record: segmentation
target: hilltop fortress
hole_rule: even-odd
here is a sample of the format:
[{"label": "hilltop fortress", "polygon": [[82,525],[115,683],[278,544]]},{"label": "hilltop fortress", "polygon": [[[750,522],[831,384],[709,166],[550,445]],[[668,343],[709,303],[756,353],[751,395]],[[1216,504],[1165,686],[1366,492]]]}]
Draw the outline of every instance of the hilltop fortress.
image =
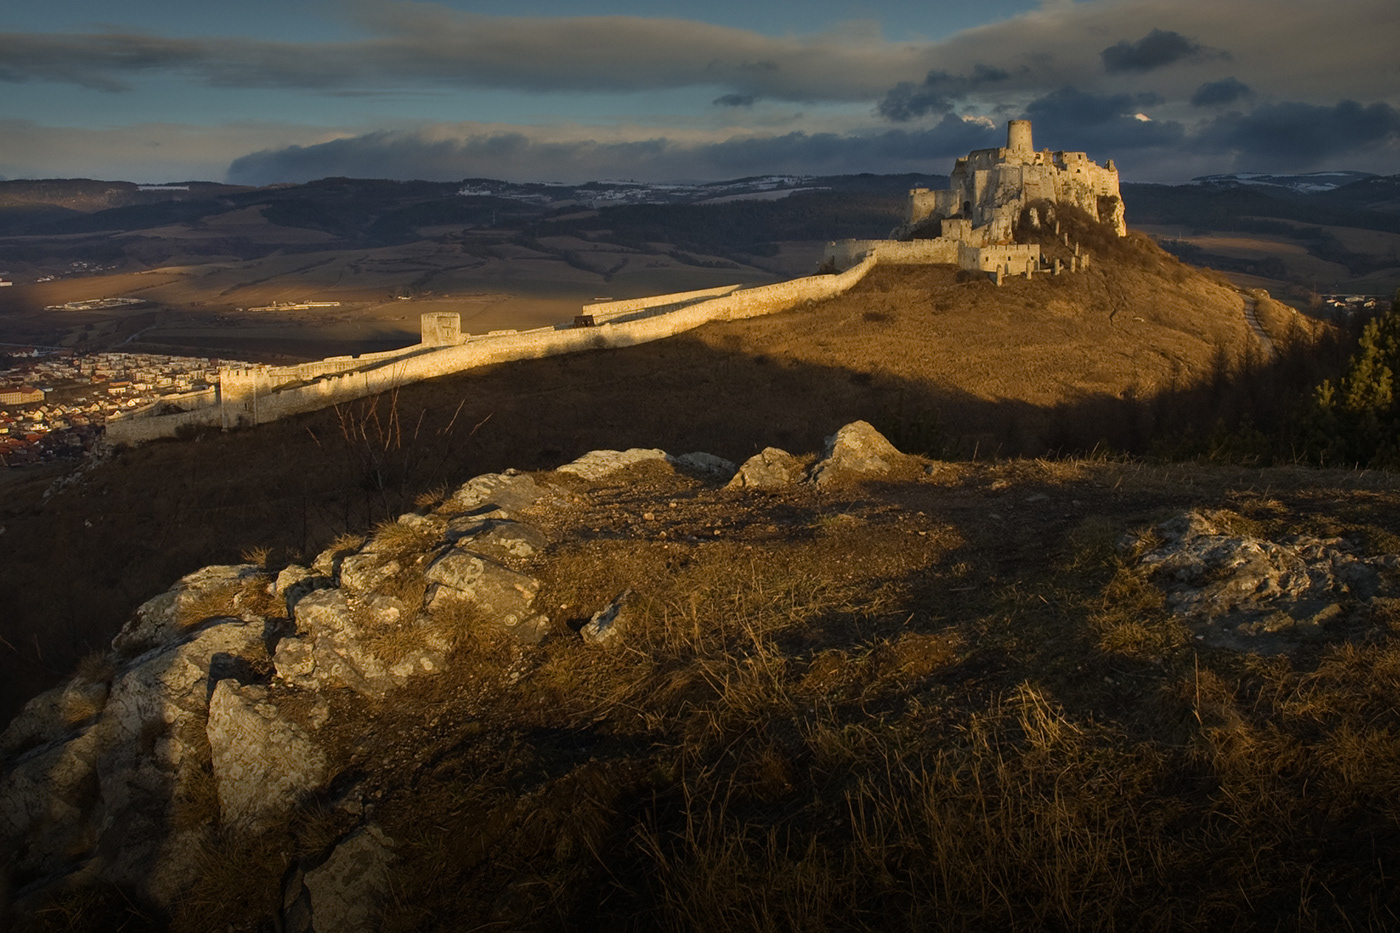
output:
[{"label": "hilltop fortress", "polygon": [[[1110,159],[1102,168],[1084,153],[1033,149],[1031,121],[1015,120],[1009,121],[1006,147],[977,150],[955,162],[948,190],[911,189],[905,223],[893,230],[888,240],[846,240],[829,243],[824,260],[834,269],[846,269],[870,254],[882,254],[887,261],[955,263],[961,268],[990,274],[1000,283],[1002,275],[1032,275],[1043,266],[1039,245],[1015,243],[1015,232],[1024,210],[1036,201],[1075,206],[1099,222],[1110,225],[1119,236],[1127,235],[1117,170]],[[1087,257],[1077,252],[1072,268],[1080,268]],[[1031,208],[1030,224],[1038,226],[1042,218]]]},{"label": "hilltop fortress", "polygon": [[[573,321],[526,331],[504,330],[482,335],[463,334],[457,313],[437,312],[422,315],[420,343],[396,350],[329,359],[287,367],[223,368],[217,386],[126,413],[107,422],[106,435],[111,443],[137,443],[194,429],[248,427],[379,393],[418,381],[491,364],[601,348],[628,346],[673,336],[713,321],[734,320],[775,313],[837,296],[855,285],[876,265],[952,264],[1001,284],[1005,276],[1079,271],[1086,267],[1090,256],[1065,238],[1069,261],[1046,262],[1039,244],[1014,242],[1019,224],[1059,226],[1049,217],[1054,205],[1073,205],[1123,235],[1127,234],[1117,172],[1111,161],[1101,168],[1082,152],[1034,151],[1029,120],[1009,122],[1007,147],[975,151],[956,161],[948,190],[912,189],[906,221],[885,240],[844,240],[827,244],[822,274],[747,289],[735,286],[586,305]],[[1050,205],[1042,217],[1038,204]]]},{"label": "hilltop fortress", "polygon": [[1111,225],[1120,237],[1127,233],[1117,171],[1111,159],[1101,168],[1083,152],[1034,151],[1030,120],[1009,121],[1007,147],[974,151],[956,161],[947,191],[911,190],[907,223],[894,235],[910,234],[931,220],[957,221],[949,226],[969,245],[988,245],[1011,241],[1017,218],[1025,204],[1037,200],[1074,205],[1101,222]]}]

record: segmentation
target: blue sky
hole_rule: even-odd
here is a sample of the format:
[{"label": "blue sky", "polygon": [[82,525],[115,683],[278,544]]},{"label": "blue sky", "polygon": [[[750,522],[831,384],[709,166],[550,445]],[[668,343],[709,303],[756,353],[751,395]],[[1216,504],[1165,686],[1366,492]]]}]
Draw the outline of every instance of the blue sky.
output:
[{"label": "blue sky", "polygon": [[1400,7],[1394,0],[987,0],[957,4],[933,0],[832,0],[686,3],[663,0],[565,3],[560,0],[253,0],[219,5],[168,0],[54,0],[0,10],[0,178],[93,177],[152,182],[200,179],[262,184],[337,175],[448,180],[474,176],[566,181],[612,178],[695,180],[770,173],[947,171],[954,156],[1001,139],[1007,118],[1031,117],[1039,146],[1086,150],[1098,160],[1113,158],[1127,180],[1178,181],[1207,172],[1353,169],[1400,173]]}]

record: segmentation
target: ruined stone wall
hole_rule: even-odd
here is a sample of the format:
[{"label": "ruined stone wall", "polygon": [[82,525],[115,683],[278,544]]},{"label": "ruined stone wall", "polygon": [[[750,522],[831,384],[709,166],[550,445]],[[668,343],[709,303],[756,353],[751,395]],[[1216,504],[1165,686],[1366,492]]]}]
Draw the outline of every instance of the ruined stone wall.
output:
[{"label": "ruined stone wall", "polygon": [[[176,436],[180,428],[187,426],[213,426],[219,424],[218,388],[211,387],[200,391],[162,399],[158,402],[127,412],[119,413],[108,418],[104,431],[105,437],[109,442],[135,444],[154,439]],[[165,415],[154,414],[161,406],[175,404],[189,410]]]},{"label": "ruined stone wall", "polygon": [[451,346],[462,342],[461,321],[460,314],[455,312],[428,312],[420,315],[420,324],[421,344],[425,346]]},{"label": "ruined stone wall", "polygon": [[597,320],[639,311],[684,304],[700,300],[727,295],[741,288],[740,284],[733,284],[697,290],[631,299],[591,303],[583,306],[581,314],[591,315]]},{"label": "ruined stone wall", "polygon": [[[705,300],[696,301],[672,311],[590,327],[557,326],[468,338],[453,346],[427,347],[419,345],[401,350],[289,367],[261,367],[222,370],[219,396],[205,399],[206,407],[177,416],[132,418],[108,438],[114,442],[135,442],[171,436],[185,424],[220,425],[226,429],[255,425],[361,398],[411,383],[482,366],[593,349],[629,346],[674,336],[712,321],[735,320],[770,314],[839,295],[863,278],[878,261],[873,254],[841,274],[815,276],[735,291]],[[689,293],[657,297],[663,304],[686,300]]]},{"label": "ruined stone wall", "polygon": [[905,229],[932,218],[964,217],[983,233],[979,246],[1010,240],[1022,207],[1029,201],[1040,199],[1076,205],[1100,221],[1110,224],[1120,236],[1126,235],[1118,175],[1111,161],[1101,168],[1083,152],[1033,151],[1029,121],[1009,121],[1007,147],[977,150],[956,161],[947,191],[912,190]]},{"label": "ruined stone wall", "polygon": [[1015,275],[1029,275],[1039,267],[1041,252],[1038,244],[1018,244],[985,246],[979,247],[964,244],[958,250],[958,263],[960,268],[989,273],[1000,271]]},{"label": "ruined stone wall", "polygon": [[830,242],[825,248],[823,262],[829,261],[838,269],[850,268],[868,256],[874,256],[879,263],[893,265],[955,263],[957,258],[958,240],[946,237],[908,241],[886,240],[857,240],[853,239]]}]

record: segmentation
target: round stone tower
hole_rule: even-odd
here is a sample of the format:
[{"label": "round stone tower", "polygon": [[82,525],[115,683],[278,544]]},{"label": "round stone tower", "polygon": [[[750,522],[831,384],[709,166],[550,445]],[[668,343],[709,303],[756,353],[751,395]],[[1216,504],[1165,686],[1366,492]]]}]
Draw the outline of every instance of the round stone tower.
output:
[{"label": "round stone tower", "polygon": [[1008,137],[1007,148],[1012,152],[1025,155],[1035,153],[1032,141],[1032,133],[1031,120],[1010,120],[1008,124]]}]

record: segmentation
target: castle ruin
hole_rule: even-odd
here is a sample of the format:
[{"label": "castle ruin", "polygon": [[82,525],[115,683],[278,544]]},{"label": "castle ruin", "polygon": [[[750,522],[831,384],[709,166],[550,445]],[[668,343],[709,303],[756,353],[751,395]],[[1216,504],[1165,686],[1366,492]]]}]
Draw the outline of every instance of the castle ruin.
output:
[{"label": "castle ruin", "polygon": [[[1072,205],[1085,211],[1091,218],[1111,226],[1119,236],[1127,235],[1117,170],[1111,159],[1102,167],[1088,158],[1085,152],[1034,150],[1030,120],[1009,120],[1006,147],[978,150],[956,160],[947,190],[912,189],[906,219],[886,240],[847,240],[828,244],[826,259],[836,268],[846,268],[875,250],[897,254],[916,253],[929,262],[956,263],[960,268],[1000,275],[1030,275],[1041,267],[1039,246],[1014,243],[1015,228],[1024,208],[1035,201]],[[919,235],[936,229],[935,236]]]}]

